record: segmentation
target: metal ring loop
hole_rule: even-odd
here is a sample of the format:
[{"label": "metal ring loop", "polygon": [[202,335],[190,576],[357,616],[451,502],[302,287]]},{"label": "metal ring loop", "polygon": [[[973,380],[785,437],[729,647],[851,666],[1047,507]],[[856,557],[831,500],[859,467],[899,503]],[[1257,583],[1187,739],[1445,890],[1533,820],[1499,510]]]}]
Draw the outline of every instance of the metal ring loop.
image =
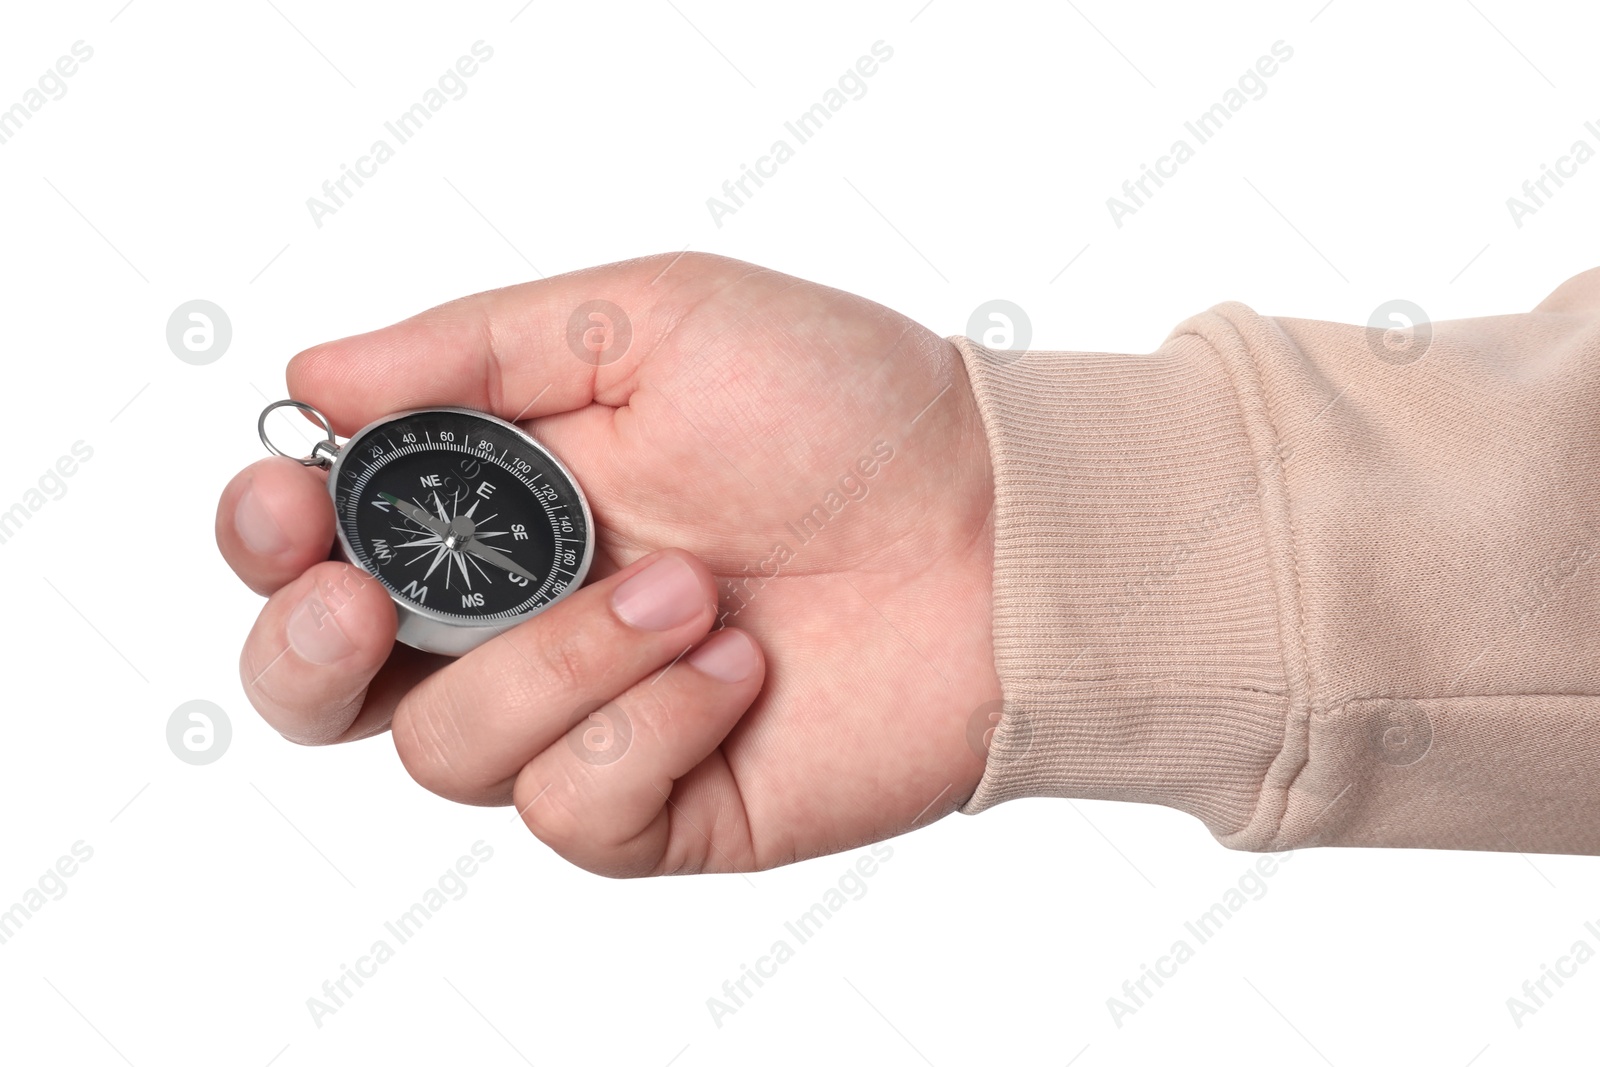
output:
[{"label": "metal ring loop", "polygon": [[[258,421],[258,434],[264,446],[274,455],[290,458],[308,467],[330,467],[339,447],[330,420],[321,411],[306,403],[290,399],[278,401],[268,405],[262,412]],[[269,438],[266,429],[266,421],[271,412],[286,407],[293,407],[311,415],[321,424],[327,435],[326,439],[315,443],[310,456],[304,457],[292,456],[278,448]]]}]

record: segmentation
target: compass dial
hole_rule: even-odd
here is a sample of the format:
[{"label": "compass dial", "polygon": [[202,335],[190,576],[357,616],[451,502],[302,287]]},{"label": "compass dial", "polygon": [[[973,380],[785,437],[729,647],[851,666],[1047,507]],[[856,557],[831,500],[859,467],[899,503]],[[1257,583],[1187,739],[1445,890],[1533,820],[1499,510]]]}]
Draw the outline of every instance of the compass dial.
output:
[{"label": "compass dial", "polygon": [[559,460],[514,425],[480,413],[457,409],[430,409],[396,415],[365,428],[342,448],[328,480],[337,511],[339,545],[347,557],[382,582],[401,609],[401,641],[434,651],[457,655],[551,605],[583,582],[593,551],[592,519],[580,488]]}]

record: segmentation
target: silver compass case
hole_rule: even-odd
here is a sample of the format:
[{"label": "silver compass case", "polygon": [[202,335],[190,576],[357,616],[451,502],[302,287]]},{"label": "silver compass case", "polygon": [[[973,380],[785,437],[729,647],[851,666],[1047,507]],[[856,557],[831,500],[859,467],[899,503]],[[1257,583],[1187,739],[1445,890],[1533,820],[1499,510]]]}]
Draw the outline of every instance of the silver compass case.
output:
[{"label": "silver compass case", "polygon": [[453,414],[491,422],[513,435],[526,449],[542,458],[566,479],[582,512],[584,532],[582,550],[574,575],[553,597],[534,609],[515,616],[501,616],[492,622],[447,613],[407,599],[385,584],[398,613],[397,641],[421,650],[454,657],[470,651],[545,610],[582,586],[592,561],[595,545],[595,530],[592,512],[578,480],[554,454],[513,423],[483,412],[466,408],[444,406],[413,409],[388,416],[364,427],[340,446],[328,471],[327,488],[335,506],[336,556],[371,574],[372,570],[364,564],[349,540],[344,517],[338,513],[340,476],[346,464],[360,454],[364,439],[401,421],[420,415]]}]

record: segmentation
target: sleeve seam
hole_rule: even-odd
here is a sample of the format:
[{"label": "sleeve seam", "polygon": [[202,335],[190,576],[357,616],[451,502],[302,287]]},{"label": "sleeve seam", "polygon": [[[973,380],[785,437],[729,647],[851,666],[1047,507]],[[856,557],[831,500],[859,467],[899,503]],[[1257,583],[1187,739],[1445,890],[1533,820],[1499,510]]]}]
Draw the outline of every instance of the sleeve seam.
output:
[{"label": "sleeve seam", "polygon": [[[1254,312],[1240,305],[1222,305],[1193,318],[1173,331],[1172,338],[1193,336],[1206,345],[1230,382],[1256,463],[1258,504],[1264,542],[1277,575],[1280,636],[1284,635],[1283,655],[1287,701],[1280,752],[1264,774],[1253,815],[1243,828],[1228,837],[1256,839],[1256,848],[1279,848],[1294,784],[1310,764],[1309,732],[1316,703],[1308,639],[1304,627],[1304,578],[1300,567],[1299,538],[1289,503],[1281,424],[1261,383],[1257,355],[1229,311],[1255,316]],[[1225,352],[1217,334],[1223,330],[1235,344],[1237,355]],[[1270,480],[1279,500],[1272,500],[1265,482]],[[1280,523],[1280,519],[1283,536],[1273,536]],[[1248,373],[1254,381],[1241,380]]]}]

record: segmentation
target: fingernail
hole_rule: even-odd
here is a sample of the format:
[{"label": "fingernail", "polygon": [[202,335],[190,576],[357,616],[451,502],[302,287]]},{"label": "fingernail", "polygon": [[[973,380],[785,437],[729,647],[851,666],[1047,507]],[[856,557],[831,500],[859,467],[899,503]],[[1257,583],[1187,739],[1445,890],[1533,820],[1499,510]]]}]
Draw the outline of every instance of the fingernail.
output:
[{"label": "fingernail", "polygon": [[236,530],[241,540],[250,551],[259,555],[270,556],[276,555],[289,547],[289,540],[252,485],[247,486],[237,503],[234,517]]},{"label": "fingernail", "polygon": [[320,592],[313,591],[291,613],[287,626],[288,644],[303,660],[320,665],[333,664],[354,651],[355,647],[340,627],[335,616],[328,608]]},{"label": "fingernail", "polygon": [[706,606],[705,594],[693,569],[679,556],[665,555],[622,583],[613,593],[612,602],[614,611],[626,623],[636,628],[653,631],[664,631],[689,622],[703,612]]},{"label": "fingernail", "polygon": [[740,630],[726,630],[714,635],[687,656],[690,665],[714,678],[726,683],[738,682],[749,676],[756,666],[757,658],[754,646],[750,638]]}]

